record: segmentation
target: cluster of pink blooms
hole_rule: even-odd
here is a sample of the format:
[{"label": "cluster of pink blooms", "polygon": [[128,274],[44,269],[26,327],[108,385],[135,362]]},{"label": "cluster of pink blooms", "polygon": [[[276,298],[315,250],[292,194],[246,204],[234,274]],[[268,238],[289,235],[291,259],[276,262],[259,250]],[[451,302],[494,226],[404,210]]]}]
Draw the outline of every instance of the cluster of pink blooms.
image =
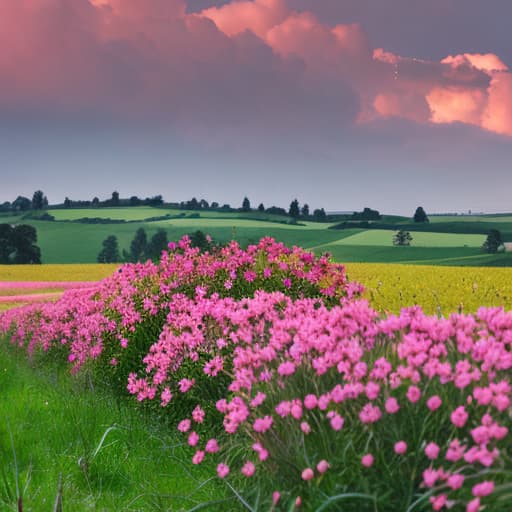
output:
[{"label": "cluster of pink blooms", "polygon": [[[417,489],[429,497],[433,511],[452,508],[477,512],[496,494],[510,451],[512,343],[512,315],[499,308],[480,309],[476,315],[454,314],[447,318],[427,317],[418,306],[384,318],[357,296],[360,286],[347,284],[341,267],[297,248],[289,249],[266,238],[245,252],[234,244],[213,254],[201,254],[184,239],[164,255],[161,264],[129,265],[90,292],[68,291],[59,302],[5,313],[0,319],[0,331],[11,332],[16,343],[48,349],[57,344],[69,350],[68,360],[77,368],[106,351],[104,344],[114,344],[118,361],[142,320],[164,314],[159,336],[142,356],[139,372],[130,373],[126,389],[140,401],[154,400],[171,413],[184,397],[212,396],[201,391],[217,389],[216,406],[198,399],[187,417],[177,418],[177,428],[192,450],[191,463],[213,462],[221,479],[237,473],[249,478],[256,474],[271,475],[278,486],[280,475],[296,474],[295,489],[276,488],[270,500],[277,506],[288,492],[296,506],[307,505],[312,485],[328,485],[332,474],[339,483],[347,466],[371,483],[383,478],[391,466],[416,463]],[[415,432],[404,427],[413,418],[425,426]],[[349,457],[344,440],[348,440],[357,460]]]}]

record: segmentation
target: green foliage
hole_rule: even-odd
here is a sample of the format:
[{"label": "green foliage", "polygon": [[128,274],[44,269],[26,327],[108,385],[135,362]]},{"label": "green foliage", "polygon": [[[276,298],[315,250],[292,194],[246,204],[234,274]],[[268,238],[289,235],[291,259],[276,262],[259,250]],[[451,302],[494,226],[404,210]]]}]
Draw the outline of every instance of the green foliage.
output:
[{"label": "green foliage", "polygon": [[487,252],[493,254],[498,252],[498,250],[503,243],[502,237],[500,231],[496,229],[491,229],[483,245],[483,249]]},{"label": "green foliage", "polygon": [[103,248],[98,255],[97,260],[98,263],[112,263],[119,262],[120,260],[119,250],[117,238],[115,235],[109,235],[103,242]]},{"label": "green foliage", "polygon": [[297,219],[300,215],[300,211],[299,204],[297,199],[294,199],[291,203],[289,209],[289,214],[292,218]]},{"label": "green foliage", "polygon": [[168,240],[166,231],[160,228],[152,237],[147,247],[147,257],[153,261],[157,261],[161,258],[162,251],[166,250],[168,245]]},{"label": "green foliage", "polygon": [[411,242],[413,239],[410,233],[411,232],[400,230],[394,235],[393,240],[393,245],[398,246],[409,246]]},{"label": "green foliage", "polygon": [[41,190],[37,190],[33,195],[32,202],[32,209],[37,210],[43,209],[44,208],[48,206],[48,200],[44,194]]},{"label": "green foliage", "polygon": [[35,228],[30,225],[24,224],[12,226],[9,224],[0,224],[0,264],[41,264],[41,252],[39,247],[35,244],[37,241],[37,233]]},{"label": "green foliage", "polygon": [[249,199],[246,197],[244,197],[242,204],[242,211],[245,212],[249,212],[251,211],[251,207]]},{"label": "green foliage", "polygon": [[379,212],[379,211],[371,209],[372,208],[365,207],[362,212],[354,212],[352,216],[352,220],[370,221],[374,221],[381,220],[382,216]]},{"label": "green foliage", "polygon": [[146,232],[143,228],[139,228],[136,232],[134,237],[130,245],[129,261],[134,262],[143,261],[146,257],[148,246],[147,236]]},{"label": "green foliage", "polygon": [[424,207],[418,206],[414,214],[413,219],[415,223],[428,223],[429,221],[428,217],[426,213],[423,208]]}]

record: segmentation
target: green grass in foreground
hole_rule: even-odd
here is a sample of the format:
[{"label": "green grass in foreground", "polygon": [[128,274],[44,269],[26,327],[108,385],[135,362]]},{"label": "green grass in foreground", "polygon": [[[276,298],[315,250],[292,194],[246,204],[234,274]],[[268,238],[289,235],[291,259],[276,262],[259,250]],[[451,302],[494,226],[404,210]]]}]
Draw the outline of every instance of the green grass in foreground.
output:
[{"label": "green grass in foreground", "polygon": [[[6,340],[1,340],[4,346],[0,352],[0,388],[2,395],[0,406],[0,511],[16,510],[16,479],[22,496],[24,511],[53,511],[61,478],[62,484],[62,507],[61,511],[180,511],[192,510],[200,503],[224,499],[224,488],[215,478],[202,486],[216,471],[206,463],[196,468],[189,463],[190,451],[179,445],[182,440],[129,405],[117,402],[110,394],[91,389],[84,379],[74,378],[54,367],[43,369],[29,365],[24,354],[8,347]],[[230,501],[215,505],[210,505],[207,510],[236,510],[236,503]]]}]

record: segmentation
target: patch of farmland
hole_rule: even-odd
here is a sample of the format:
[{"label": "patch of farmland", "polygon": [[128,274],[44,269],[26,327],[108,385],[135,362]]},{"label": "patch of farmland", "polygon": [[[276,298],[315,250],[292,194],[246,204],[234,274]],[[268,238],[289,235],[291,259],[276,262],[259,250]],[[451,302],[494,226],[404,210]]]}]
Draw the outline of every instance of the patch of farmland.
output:
[{"label": "patch of farmland", "polygon": [[[481,247],[484,242],[486,237],[484,235],[468,234],[434,233],[428,232],[411,232],[412,238],[411,247]],[[375,246],[393,246],[393,238],[396,232],[392,230],[368,230],[339,240],[331,243],[334,245]]]}]

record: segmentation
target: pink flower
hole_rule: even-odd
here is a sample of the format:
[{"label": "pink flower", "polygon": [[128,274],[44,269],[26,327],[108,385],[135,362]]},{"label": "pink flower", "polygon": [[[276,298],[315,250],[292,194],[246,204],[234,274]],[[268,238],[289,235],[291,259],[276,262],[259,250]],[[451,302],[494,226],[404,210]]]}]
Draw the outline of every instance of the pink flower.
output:
[{"label": "pink flower", "polygon": [[295,501],[295,505],[296,507],[300,507],[302,504],[302,500],[300,496],[297,496],[296,500]]},{"label": "pink flower", "polygon": [[446,505],[447,501],[447,496],[444,494],[440,494],[442,495],[434,496],[430,497],[430,502],[432,505],[434,511],[438,511],[440,510]]},{"label": "pink flower", "polygon": [[396,454],[401,455],[405,454],[407,450],[407,446],[406,442],[402,441],[398,441],[394,446],[394,450]]},{"label": "pink flower", "polygon": [[317,400],[316,396],[312,394],[308,394],[304,399],[304,405],[306,409],[310,410],[314,409],[317,405]]},{"label": "pink flower", "polygon": [[385,409],[387,413],[392,414],[397,413],[400,408],[400,407],[396,398],[392,397],[391,397],[386,400],[385,405]]},{"label": "pink flower", "polygon": [[466,510],[466,512],[478,512],[480,508],[480,499],[478,498],[474,498],[474,499],[467,503]]},{"label": "pink flower", "polygon": [[272,417],[267,415],[268,416],[266,416],[262,418],[257,418],[254,422],[253,427],[255,431],[259,433],[263,433],[269,430],[271,427],[273,423],[273,419]]},{"label": "pink flower", "polygon": [[195,379],[189,379],[185,378],[181,380],[180,380],[178,384],[180,391],[180,392],[185,393],[189,390],[191,389],[195,382]]},{"label": "pink flower", "polygon": [[230,290],[232,288],[233,284],[231,279],[227,279],[224,283],[224,287],[226,290]]},{"label": "pink flower", "polygon": [[255,465],[250,461],[249,461],[245,463],[241,470],[242,474],[247,477],[252,477],[255,472]]},{"label": "pink flower", "polygon": [[380,410],[377,406],[373,406],[370,402],[363,407],[363,408],[359,414],[359,418],[361,422],[366,424],[373,423],[377,421],[381,418],[382,414]]},{"label": "pink flower", "polygon": [[434,395],[427,400],[427,406],[431,411],[435,411],[436,410],[442,405],[442,401],[440,397],[436,395]]},{"label": "pink flower", "polygon": [[161,394],[161,406],[163,407],[167,405],[171,400],[173,396],[169,388],[170,387],[165,387]]},{"label": "pink flower", "polygon": [[217,473],[219,477],[223,479],[224,478],[228,475],[230,471],[229,466],[223,463],[220,463],[217,467]]},{"label": "pink flower", "polygon": [[215,438],[211,438],[213,439],[208,440],[205,447],[205,451],[208,453],[215,453],[219,451],[219,446],[217,441]]},{"label": "pink flower", "polygon": [[423,482],[426,487],[430,488],[434,486],[439,477],[439,472],[431,468],[427,468],[423,473]]},{"label": "pink flower", "polygon": [[273,505],[277,505],[280,499],[280,492],[276,491],[274,491],[272,495],[272,499]]},{"label": "pink flower", "polygon": [[323,459],[317,465],[317,471],[322,474],[326,472],[330,467],[330,465],[327,461]]},{"label": "pink flower", "polygon": [[185,433],[189,431],[191,426],[191,420],[187,419],[181,420],[177,427],[180,432]]},{"label": "pink flower", "polygon": [[309,424],[306,422],[302,422],[300,426],[301,429],[303,433],[307,435],[311,432],[311,428]]},{"label": "pink flower", "polygon": [[290,278],[286,278],[284,279],[283,280],[283,285],[287,288],[291,288],[292,282]]},{"label": "pink flower", "polygon": [[205,452],[201,450],[197,450],[195,454],[192,459],[192,463],[196,465],[200,464],[204,459],[205,453]]},{"label": "pink flower", "polygon": [[494,482],[492,481],[485,481],[475,485],[472,489],[472,494],[476,497],[483,497],[487,496],[493,492],[494,490]]},{"label": "pink flower", "polygon": [[251,270],[248,270],[244,272],[244,277],[247,282],[252,282],[256,279],[257,275],[256,272],[255,272]]},{"label": "pink flower", "polygon": [[199,435],[195,432],[191,432],[188,437],[188,442],[189,446],[196,446],[199,440]]},{"label": "pink flower", "polygon": [[287,376],[292,375],[295,371],[296,368],[294,363],[290,361],[286,361],[286,362],[281,363],[278,368],[278,371],[279,375],[283,376]]},{"label": "pink flower", "polygon": [[433,460],[437,458],[439,454],[440,449],[439,447],[436,443],[432,442],[425,447],[425,454],[429,459]]},{"label": "pink flower", "polygon": [[372,466],[374,462],[374,458],[372,454],[366,454],[362,457],[361,461],[362,465],[367,468],[368,468]]},{"label": "pink flower", "polygon": [[406,395],[408,399],[411,403],[414,403],[418,402],[421,397],[421,393],[420,389],[416,386],[409,386],[408,390],[406,394]]},{"label": "pink flower", "polygon": [[464,406],[459,406],[451,413],[450,417],[451,421],[456,427],[461,428],[464,426],[468,418],[468,414],[465,410]]},{"label": "pink flower", "polygon": [[344,420],[340,415],[336,414],[331,418],[330,423],[333,430],[338,431],[342,429],[344,422]]},{"label": "pink flower", "polygon": [[308,481],[313,479],[314,477],[314,473],[312,469],[311,468],[307,468],[302,471],[301,477],[304,481]]},{"label": "pink flower", "polygon": [[461,488],[464,482],[464,476],[460,474],[453,474],[448,477],[447,482],[448,486],[453,490],[457,490],[457,489]]},{"label": "pink flower", "polygon": [[264,278],[270,278],[272,274],[272,270],[268,267],[265,267],[264,271],[263,269],[263,274]]},{"label": "pink flower", "polygon": [[194,410],[193,409],[192,416],[193,420],[198,423],[203,423],[205,415],[205,413],[203,409],[202,409],[198,404]]}]

